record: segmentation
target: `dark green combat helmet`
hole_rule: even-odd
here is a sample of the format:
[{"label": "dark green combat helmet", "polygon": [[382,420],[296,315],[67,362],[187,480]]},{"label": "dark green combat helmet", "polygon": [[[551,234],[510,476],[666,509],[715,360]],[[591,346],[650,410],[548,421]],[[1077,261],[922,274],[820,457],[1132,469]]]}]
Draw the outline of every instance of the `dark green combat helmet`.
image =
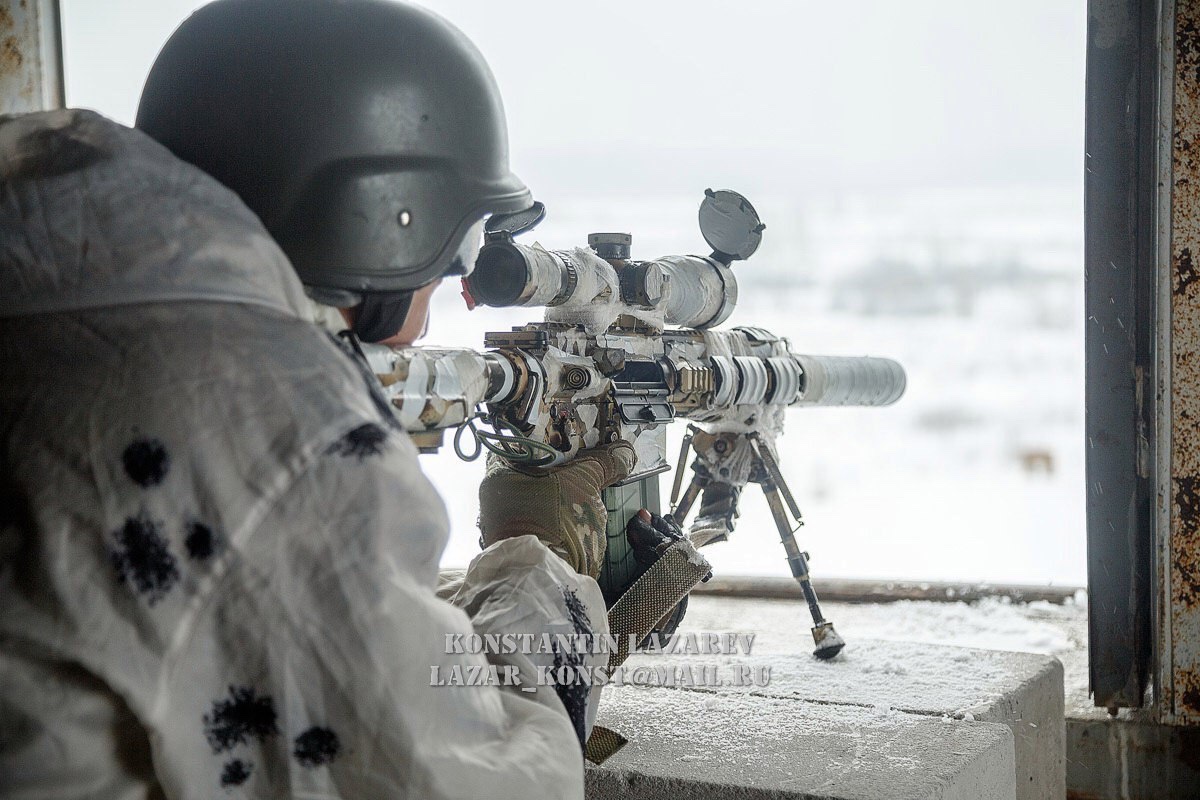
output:
[{"label": "dark green combat helmet", "polygon": [[469,272],[472,265],[458,255],[468,233],[484,215],[524,210],[533,202],[524,184],[509,171],[506,124],[498,89],[484,58],[464,34],[430,11],[386,0],[220,0],[198,10],[177,29],[155,60],[141,98],[136,125],[181,158],[206,171],[240,195],[282,247],[315,298],[335,305],[402,300],[406,309],[411,291],[446,274]]}]

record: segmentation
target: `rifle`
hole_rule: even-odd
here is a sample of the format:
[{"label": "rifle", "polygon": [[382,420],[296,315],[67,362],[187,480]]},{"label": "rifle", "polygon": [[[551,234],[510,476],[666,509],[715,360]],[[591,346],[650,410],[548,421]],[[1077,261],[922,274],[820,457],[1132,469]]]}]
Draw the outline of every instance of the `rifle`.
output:
[{"label": "rifle", "polygon": [[[631,259],[631,235],[624,233],[592,233],[588,249],[552,250],[515,243],[514,237],[540,222],[545,208],[490,218],[475,269],[463,284],[468,306],[545,306],[545,321],[485,334],[486,353],[468,349],[364,347],[366,355],[406,429],[425,453],[441,448],[444,431],[455,428],[453,447],[460,457],[473,460],[485,449],[519,465],[544,467],[565,463],[583,449],[618,440],[631,442],[639,458],[635,473],[603,494],[609,513],[605,564],[598,582],[611,609],[638,573],[624,529],[637,509],[661,510],[658,475],[671,469],[666,460],[666,425],[679,417],[690,420],[670,497],[672,519],[682,526],[698,498],[701,506],[687,536],[696,547],[726,539],[734,528],[741,491],[750,482],[762,486],[794,577],[800,584],[812,616],[816,657],[833,658],[845,644],[821,611],[809,578],[808,558],[794,540],[802,514],[780,471],[776,441],[782,431],[784,409],[794,406],[837,405],[885,406],[896,401],[904,391],[905,376],[900,364],[885,358],[816,356],[794,353],[786,340],[756,327],[713,330],[730,316],[738,299],[732,263],[752,256],[765,228],[751,203],[735,192],[707,190],[698,214],[702,234],[712,251],[709,256],[672,255],[645,262]],[[695,450],[691,482],[681,493],[688,450]]]}]

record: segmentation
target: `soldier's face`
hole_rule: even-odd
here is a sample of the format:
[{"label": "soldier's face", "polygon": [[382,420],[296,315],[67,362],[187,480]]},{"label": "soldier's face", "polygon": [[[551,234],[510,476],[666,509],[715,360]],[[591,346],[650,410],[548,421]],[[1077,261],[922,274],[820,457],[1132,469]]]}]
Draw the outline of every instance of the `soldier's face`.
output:
[{"label": "soldier's face", "polygon": [[430,300],[435,290],[441,283],[441,278],[426,285],[415,291],[403,327],[394,335],[378,343],[395,347],[411,346],[428,331]]},{"label": "soldier's face", "polygon": [[[443,279],[437,279],[415,291],[403,327],[394,335],[379,342],[387,346],[398,347],[410,346],[426,334],[428,329],[430,301],[433,294]],[[455,259],[460,265],[473,265],[480,251],[485,220],[480,220],[473,225],[464,238]]]}]

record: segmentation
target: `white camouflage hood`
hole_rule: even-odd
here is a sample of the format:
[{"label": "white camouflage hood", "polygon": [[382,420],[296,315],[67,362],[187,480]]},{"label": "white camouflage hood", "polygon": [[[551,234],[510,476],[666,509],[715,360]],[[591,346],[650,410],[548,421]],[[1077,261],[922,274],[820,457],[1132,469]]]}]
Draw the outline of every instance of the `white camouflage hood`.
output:
[{"label": "white camouflage hood", "polygon": [[145,134],[118,124],[90,111],[68,109],[0,117],[0,317],[177,301],[219,301],[257,304],[294,316],[306,316],[308,304],[301,285],[288,260],[253,213],[231,191],[200,170],[180,160]]}]

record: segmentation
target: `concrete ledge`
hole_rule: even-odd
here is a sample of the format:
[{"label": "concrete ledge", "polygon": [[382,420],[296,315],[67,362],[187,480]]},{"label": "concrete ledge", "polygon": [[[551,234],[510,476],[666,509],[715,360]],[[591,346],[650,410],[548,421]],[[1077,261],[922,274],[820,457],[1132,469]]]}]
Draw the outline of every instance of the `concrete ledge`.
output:
[{"label": "concrete ledge", "polygon": [[898,712],[733,694],[719,694],[628,686],[606,688],[599,722],[627,734],[634,740],[604,765],[587,770],[587,796],[593,800],[658,800],[677,797],[690,800],[802,798],[972,800],[1010,800],[1015,793],[1012,733],[1002,724],[937,719]]},{"label": "concrete ledge", "polygon": [[[1020,800],[1057,800],[1065,794],[1064,730],[1062,666],[1054,657],[1020,653],[988,651],[910,643],[855,641],[835,660],[823,663],[807,655],[638,655],[629,660],[630,667],[672,667],[716,665],[720,676],[732,677],[740,666],[771,669],[767,686],[718,686],[677,693],[707,695],[717,710],[727,698],[740,697],[742,703],[763,703],[758,715],[785,713],[777,701],[803,704],[806,715],[820,717],[814,706],[864,714],[865,725],[883,725],[889,718],[935,719],[937,725],[996,723],[1006,726],[1014,746],[1011,785]],[[623,694],[610,688],[603,709],[612,715],[628,715]],[[956,727],[933,727],[929,735],[946,739],[937,747],[958,751]],[[615,721],[612,726],[632,739],[627,751],[643,753],[640,732],[635,726],[623,731]],[[718,711],[703,724],[723,731],[729,724],[725,715]],[[908,757],[920,759],[934,755],[924,744]],[[641,680],[649,684],[664,670],[646,670]],[[889,761],[870,764],[871,772],[887,772]],[[679,736],[692,735],[681,727],[674,732]],[[653,772],[651,762],[642,765]]]},{"label": "concrete ledge", "polygon": [[[936,602],[974,602],[991,597],[1005,597],[1020,603],[1043,601],[1062,605],[1075,597],[1081,588],[1034,585],[968,583],[956,582],[863,580],[822,578],[813,580],[813,584],[823,604],[833,602],[857,604],[867,603],[876,604],[906,600]],[[716,576],[692,589],[693,595],[761,599],[805,599],[798,583],[791,577],[745,576]]]}]

